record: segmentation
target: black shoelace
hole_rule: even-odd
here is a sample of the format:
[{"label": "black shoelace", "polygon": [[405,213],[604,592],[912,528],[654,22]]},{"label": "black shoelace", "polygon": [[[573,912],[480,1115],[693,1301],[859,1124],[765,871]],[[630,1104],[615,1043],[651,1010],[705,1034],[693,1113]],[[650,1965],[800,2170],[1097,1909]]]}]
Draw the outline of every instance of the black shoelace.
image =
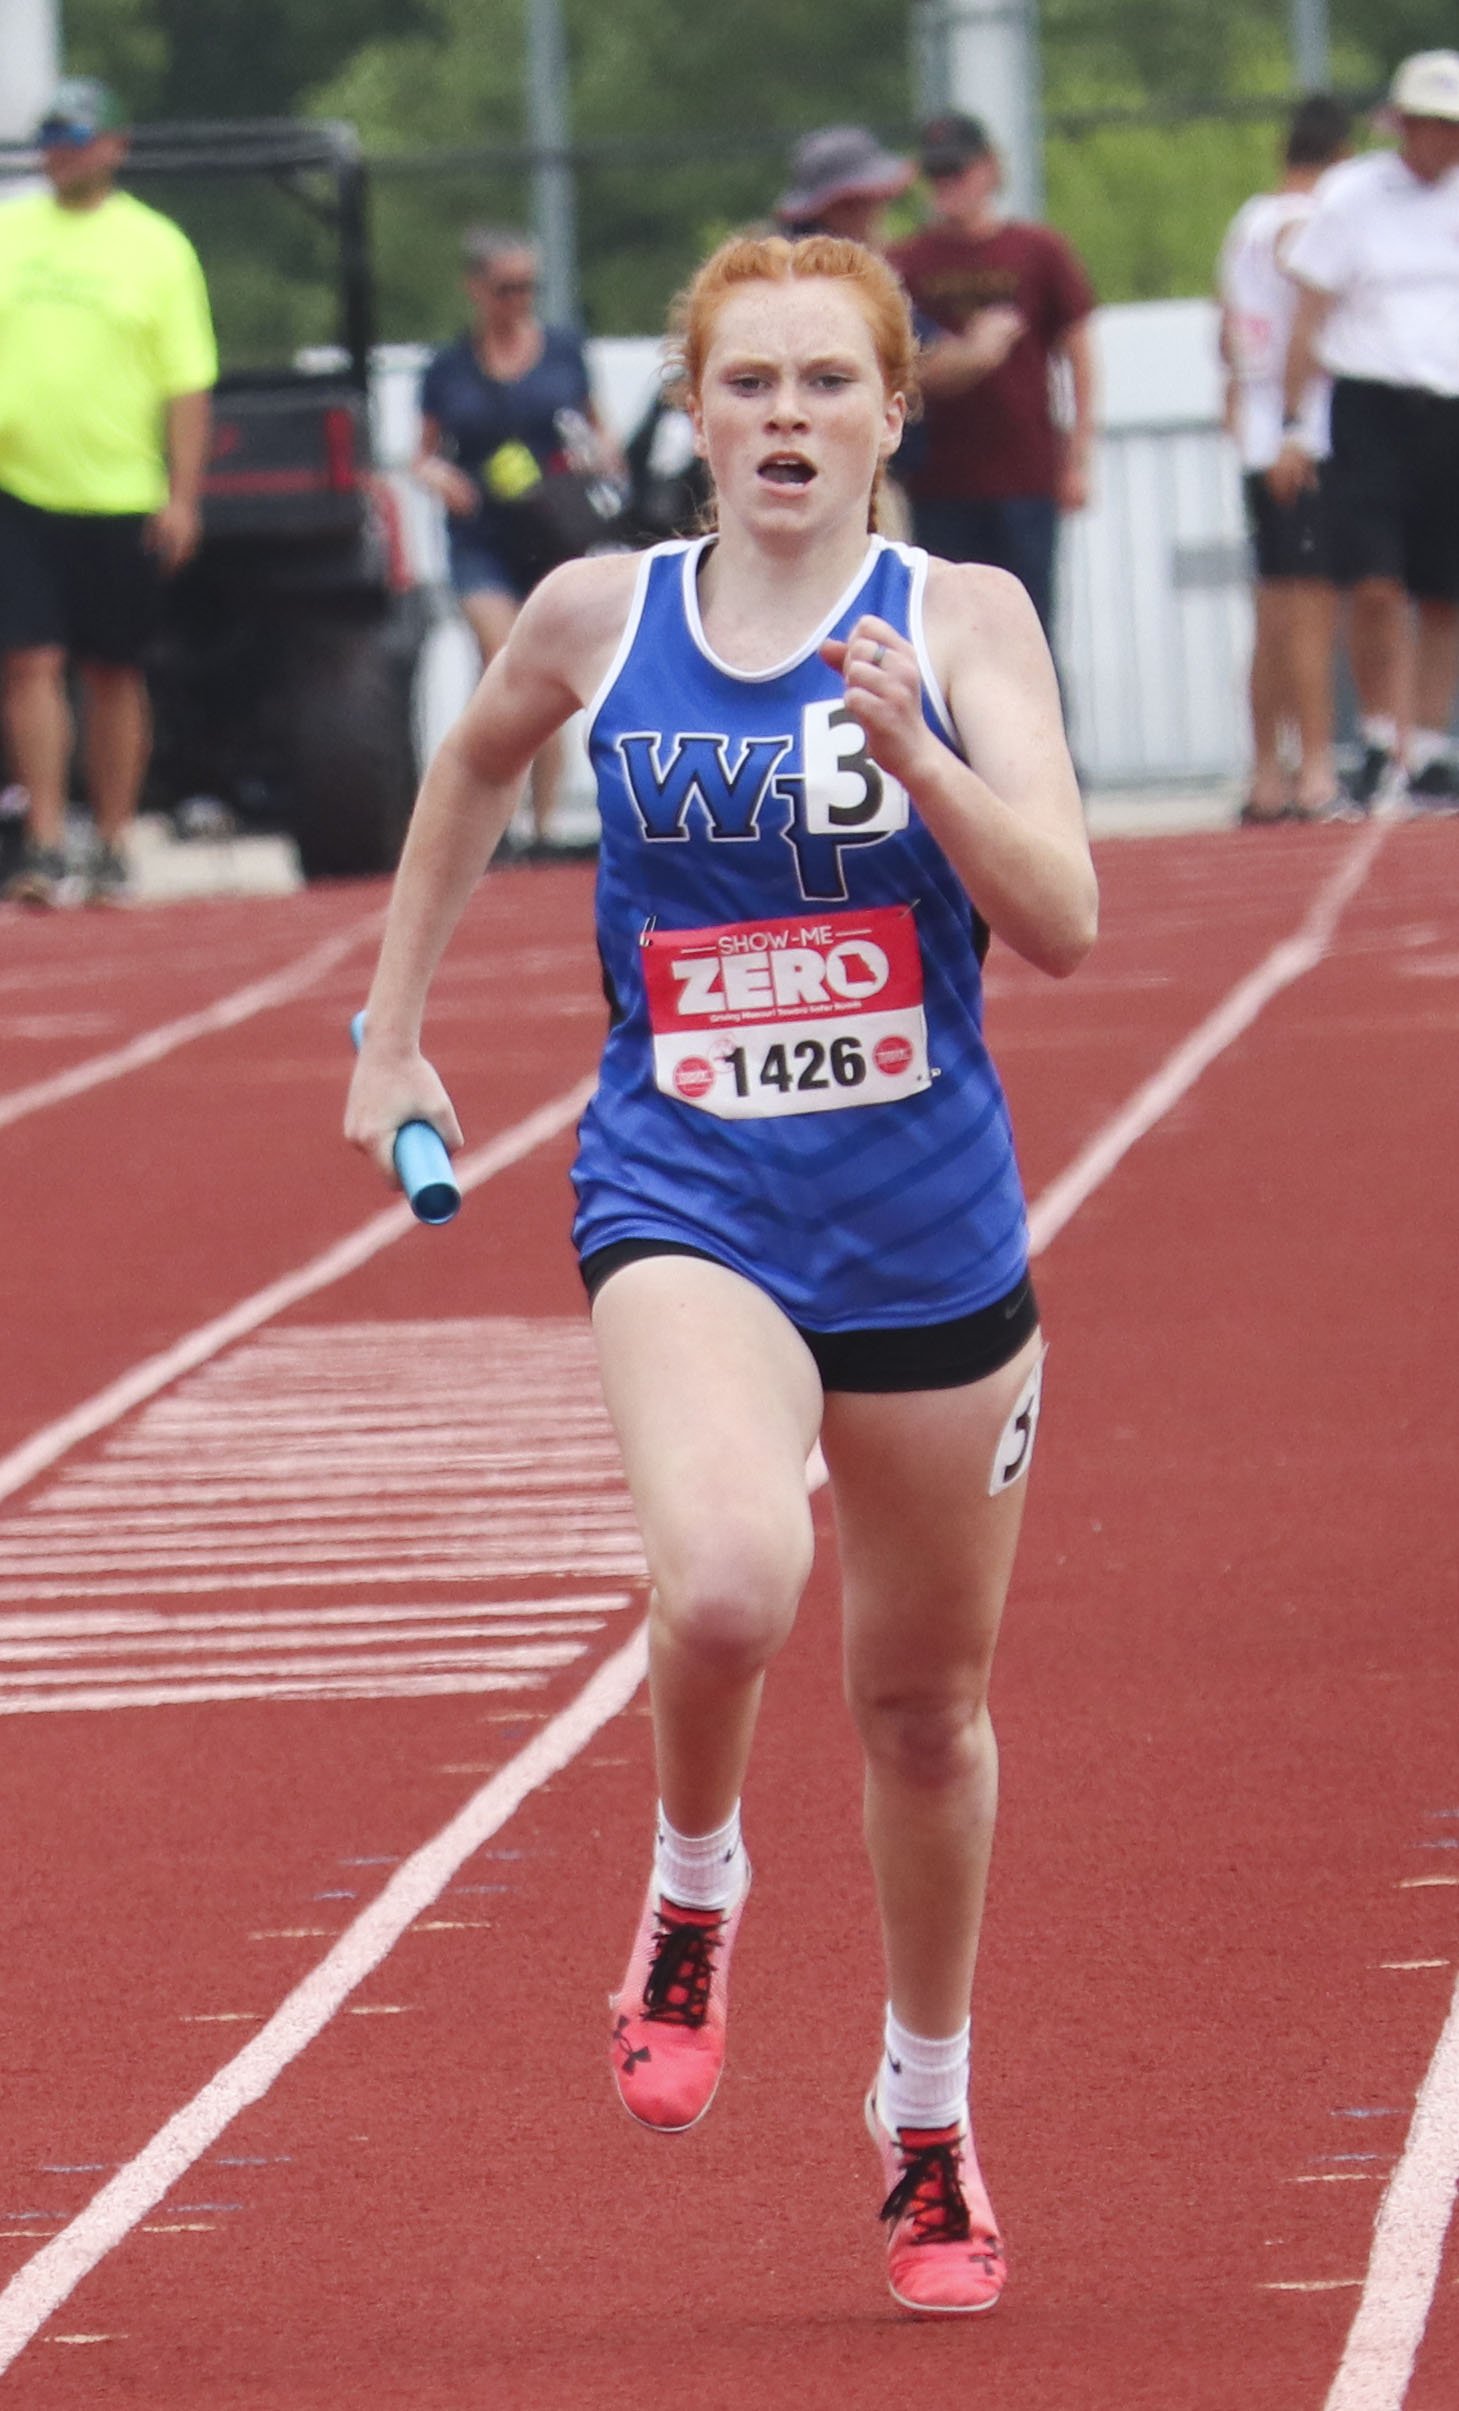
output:
[{"label": "black shoelace", "polygon": [[914,2241],[923,2244],[967,2241],[972,2234],[970,2216],[961,2185],[958,2147],[944,2142],[932,2142],[906,2151],[904,2171],[879,2213],[882,2222],[894,2223],[910,2212]]},{"label": "black shoelace", "polygon": [[702,2027],[708,2010],[714,1955],[722,1939],[722,1918],[716,1918],[712,1925],[671,1921],[659,1914],[653,1961],[644,1988],[642,2014],[646,2020],[677,2023],[692,2028]]}]

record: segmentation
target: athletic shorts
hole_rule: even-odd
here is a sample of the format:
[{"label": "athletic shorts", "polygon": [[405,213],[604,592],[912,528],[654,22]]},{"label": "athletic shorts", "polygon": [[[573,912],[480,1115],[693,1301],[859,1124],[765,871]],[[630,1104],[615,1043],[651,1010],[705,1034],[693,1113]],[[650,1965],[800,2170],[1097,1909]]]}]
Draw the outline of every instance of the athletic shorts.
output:
[{"label": "athletic shorts", "polygon": [[1338,379],[1332,397],[1332,454],[1329,484],[1334,571],[1342,585],[1373,577],[1399,581],[1415,599],[1459,602],[1459,399],[1376,382]]},{"label": "athletic shorts", "polygon": [[485,535],[470,527],[448,523],[448,565],[452,588],[460,598],[483,592],[500,593],[519,603],[525,600],[533,584]]},{"label": "athletic shorts", "polygon": [[[822,1333],[796,1323],[795,1327],[815,1361],[824,1390],[876,1394],[953,1388],[980,1380],[1013,1359],[1038,1328],[1038,1307],[1028,1274],[1002,1298],[966,1316],[931,1324]],[[644,1237],[611,1243],[581,1259],[580,1270],[591,1301],[612,1273],[635,1260],[664,1255],[682,1255],[715,1262],[709,1251],[684,1243]]]},{"label": "athletic shorts", "polygon": [[146,543],[147,515],[58,513],[42,509],[0,489],[0,653],[56,646],[76,657],[118,667],[137,667],[157,628],[163,589],[160,570]]},{"label": "athletic shorts", "polygon": [[1247,472],[1243,479],[1243,496],[1256,576],[1260,580],[1331,580],[1332,572],[1327,462],[1318,462],[1316,484],[1303,490],[1289,506],[1277,502],[1262,472]]}]

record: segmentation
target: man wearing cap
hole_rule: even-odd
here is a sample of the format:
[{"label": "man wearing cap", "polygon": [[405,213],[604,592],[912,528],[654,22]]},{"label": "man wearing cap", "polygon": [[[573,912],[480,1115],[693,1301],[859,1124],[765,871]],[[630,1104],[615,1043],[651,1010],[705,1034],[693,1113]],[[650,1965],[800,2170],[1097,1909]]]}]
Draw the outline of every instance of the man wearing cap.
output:
[{"label": "man wearing cap", "polygon": [[[1094,428],[1094,377],[1087,321],[1096,301],[1088,277],[1070,247],[1049,228],[1000,216],[997,203],[1002,167],[982,122],[956,110],[932,120],[921,131],[920,166],[932,189],[934,216],[926,228],[888,251],[914,299],[947,333],[924,354],[927,455],[910,479],[917,541],[947,559],[993,563],[1021,577],[1049,633],[1053,612],[1053,575],[1058,513],[1085,505]],[[1067,430],[1055,422],[1050,373],[1063,364],[1069,372],[1073,419]]]},{"label": "man wearing cap", "polygon": [[790,161],[790,184],[774,205],[774,214],[782,232],[792,239],[821,232],[878,248],[884,239],[886,206],[909,189],[917,173],[911,161],[886,151],[869,130],[858,126],[830,126],[810,132],[796,146]]},{"label": "man wearing cap", "polygon": [[89,900],[117,901],[127,882],[121,842],[137,808],[149,750],[150,728],[142,655],[156,623],[161,581],[196,549],[216,353],[202,273],[193,249],[176,225],[115,186],[128,146],[124,113],[105,85],[79,77],[61,86],[34,135],[49,188],[0,206],[0,645],[5,735],[12,776],[28,793],[27,852],[6,893],[24,903],[59,904],[69,892],[63,828],[74,739],[66,678],[68,658],[77,669],[85,715],[84,756],[97,840],[83,889]]},{"label": "man wearing cap", "polygon": [[[773,207],[779,228],[790,240],[822,234],[885,249],[887,206],[910,188],[917,172],[912,161],[885,150],[869,130],[859,126],[835,126],[813,130],[797,144],[790,160],[791,183]],[[926,452],[925,432],[920,418],[909,422],[889,467],[889,484],[882,489],[880,521],[883,532],[897,537],[910,533],[906,483]],[[940,339],[941,328],[913,302],[913,327],[923,349]]]},{"label": "man wearing cap", "polygon": [[1396,147],[1371,152],[1333,168],[1318,186],[1312,215],[1294,238],[1284,264],[1301,288],[1285,359],[1283,444],[1268,481],[1281,498],[1298,493],[1315,475],[1301,415],[1303,394],[1316,367],[1333,375],[1329,499],[1335,574],[1350,593],[1349,650],[1361,712],[1362,758],[1347,788],[1353,814],[1400,802],[1415,811],[1459,811],[1459,771],[1448,740],[1459,674],[1459,52],[1436,50],[1407,58],[1393,77],[1388,113],[1399,135]]}]

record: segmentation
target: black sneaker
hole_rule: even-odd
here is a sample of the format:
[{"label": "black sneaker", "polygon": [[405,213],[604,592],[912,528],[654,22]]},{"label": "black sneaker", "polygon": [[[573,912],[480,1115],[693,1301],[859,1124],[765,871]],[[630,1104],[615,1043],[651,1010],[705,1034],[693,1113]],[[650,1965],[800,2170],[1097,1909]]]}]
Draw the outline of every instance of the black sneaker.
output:
[{"label": "black sneaker", "polygon": [[45,908],[56,908],[70,900],[71,884],[66,858],[63,851],[26,845],[19,867],[5,883],[4,894],[9,901]]},{"label": "black sneaker", "polygon": [[1394,785],[1396,773],[1393,755],[1387,747],[1371,744],[1365,747],[1361,760],[1344,781],[1337,808],[1332,818],[1367,818],[1388,798]]},{"label": "black sneaker", "polygon": [[1421,773],[1410,775],[1406,781],[1404,799],[1409,808],[1418,813],[1433,815],[1459,814],[1459,763],[1451,757],[1440,756],[1429,763]]},{"label": "black sneaker", "polygon": [[117,905],[127,901],[130,891],[130,875],[126,861],[117,848],[104,844],[98,844],[87,863],[84,878],[83,894],[85,903],[95,905]]}]

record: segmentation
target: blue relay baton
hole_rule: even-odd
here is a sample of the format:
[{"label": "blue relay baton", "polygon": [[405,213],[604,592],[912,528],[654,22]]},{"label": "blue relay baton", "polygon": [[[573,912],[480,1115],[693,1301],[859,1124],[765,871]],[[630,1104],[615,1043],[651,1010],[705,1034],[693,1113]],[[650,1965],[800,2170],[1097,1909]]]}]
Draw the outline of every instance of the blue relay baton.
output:
[{"label": "blue relay baton", "polygon": [[[461,1196],[448,1151],[436,1130],[424,1120],[414,1119],[401,1125],[395,1134],[393,1160],[402,1189],[418,1221],[438,1227],[450,1221],[460,1209]],[[362,1042],[366,1016],[362,1009],[351,1018],[351,1037],[357,1052]]]}]

